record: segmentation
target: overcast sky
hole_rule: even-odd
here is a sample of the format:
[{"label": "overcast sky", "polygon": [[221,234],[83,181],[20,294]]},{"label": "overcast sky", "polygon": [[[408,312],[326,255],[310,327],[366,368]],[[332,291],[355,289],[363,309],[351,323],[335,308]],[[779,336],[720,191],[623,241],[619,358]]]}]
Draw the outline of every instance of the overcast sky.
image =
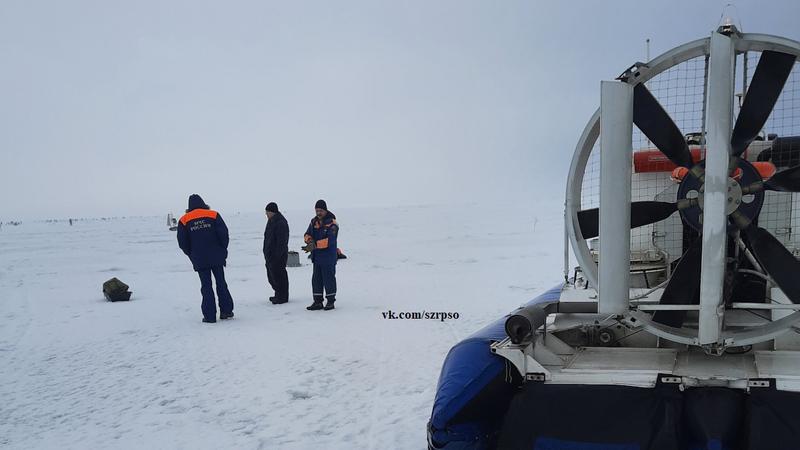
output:
[{"label": "overcast sky", "polygon": [[[599,80],[612,79],[633,62],[645,59],[645,38],[651,38],[651,56],[693,39],[707,36],[717,25],[727,1],[432,1],[93,1],[0,0],[0,220],[20,218],[181,213],[189,194],[196,192],[221,211],[262,211],[266,201],[276,201],[285,209],[312,208],[316,198],[326,198],[333,210],[343,207],[451,203],[519,202],[521,208],[532,208],[541,200],[561,202],[570,156],[584,125],[599,103]],[[731,9],[746,32],[764,32],[800,40],[800,1],[740,1]]]}]

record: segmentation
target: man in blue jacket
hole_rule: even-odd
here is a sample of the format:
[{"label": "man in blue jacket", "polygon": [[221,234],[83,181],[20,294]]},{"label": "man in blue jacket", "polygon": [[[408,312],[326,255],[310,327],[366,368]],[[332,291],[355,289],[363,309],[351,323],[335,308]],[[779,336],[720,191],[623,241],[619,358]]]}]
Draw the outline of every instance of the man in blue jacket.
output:
[{"label": "man in blue jacket", "polygon": [[[315,205],[316,215],[311,221],[304,236],[306,244],[303,248],[306,252],[310,251],[313,264],[312,286],[313,294],[313,304],[307,307],[308,310],[333,310],[336,299],[336,279],[335,275],[337,259],[337,237],[339,228],[334,214],[328,210],[325,200],[318,200]],[[327,299],[326,303],[323,307],[323,299]]]},{"label": "man in blue jacket", "polygon": [[228,319],[233,317],[233,301],[225,280],[223,268],[226,264],[227,250],[229,239],[228,229],[220,214],[210,209],[199,195],[193,194],[189,197],[187,213],[180,219],[177,231],[177,238],[180,249],[191,259],[194,270],[198,272],[201,282],[201,286],[203,323],[216,323],[216,304],[212,287],[212,273],[216,282],[216,290],[219,300],[220,320]]},{"label": "man in blue jacket", "polygon": [[263,252],[266,266],[268,281],[276,294],[269,300],[274,304],[288,303],[289,289],[288,273],[286,269],[288,256],[289,227],[287,221],[278,208],[277,203],[271,202],[264,208],[268,219],[264,234]]}]

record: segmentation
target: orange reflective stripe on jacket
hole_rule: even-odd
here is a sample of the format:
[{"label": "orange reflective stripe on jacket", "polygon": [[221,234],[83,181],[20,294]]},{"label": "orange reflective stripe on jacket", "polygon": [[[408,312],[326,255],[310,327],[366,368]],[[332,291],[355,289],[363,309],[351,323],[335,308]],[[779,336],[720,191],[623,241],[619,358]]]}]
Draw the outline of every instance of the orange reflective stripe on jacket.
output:
[{"label": "orange reflective stripe on jacket", "polygon": [[[321,228],[323,222],[319,219],[315,219],[314,224],[314,228],[317,229]],[[332,226],[337,224],[336,219],[332,219],[329,223],[324,224],[325,228],[329,228]]]},{"label": "orange reflective stripe on jacket", "polygon": [[329,241],[328,238],[324,238],[326,239],[323,239],[316,241],[316,249],[327,249],[329,245]]},{"label": "orange reflective stripe on jacket", "polygon": [[187,213],[181,217],[180,222],[185,226],[189,221],[201,218],[207,218],[216,219],[218,214],[216,211],[204,209],[196,209]]}]

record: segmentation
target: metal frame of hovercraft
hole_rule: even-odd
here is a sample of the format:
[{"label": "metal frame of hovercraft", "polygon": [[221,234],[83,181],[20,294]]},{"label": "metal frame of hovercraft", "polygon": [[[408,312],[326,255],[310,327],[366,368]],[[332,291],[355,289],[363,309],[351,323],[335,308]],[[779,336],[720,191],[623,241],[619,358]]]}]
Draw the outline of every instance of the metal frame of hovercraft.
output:
[{"label": "metal frame of hovercraft", "polygon": [[[770,296],[780,304],[742,304],[741,308],[787,309],[792,312],[776,320],[750,324],[737,330],[723,330],[724,309],[722,303],[727,214],[725,210],[734,92],[733,72],[736,54],[769,50],[800,56],[800,43],[772,35],[740,33],[734,26],[723,26],[705,38],[679,46],[646,63],[635,63],[616,81],[601,82],[601,105],[589,121],[578,142],[570,167],[565,206],[566,237],[590,286],[598,288],[596,293],[567,285],[563,293],[576,298],[540,305],[544,316],[531,321],[534,328],[525,342],[514,342],[509,338],[492,345],[491,351],[505,358],[529,381],[575,384],[619,384],[633,386],[654,386],[657,382],[678,383],[683,386],[712,385],[744,389],[769,386],[773,379],[778,389],[800,391],[800,351],[754,350],[750,355],[730,354],[724,350],[756,345],[763,349],[765,344],[794,328],[800,320],[800,305],[792,304],[776,286]],[[706,178],[701,269],[701,305],[655,305],[650,302],[631,302],[630,275],[631,140],[633,87],[680,63],[702,56],[708,57],[705,112],[706,146]],[[599,137],[601,150],[600,197],[600,261],[597,265],[580,230],[577,213],[581,208],[581,191],[585,169],[594,145]],[[626,338],[645,330],[638,347],[574,347],[559,339],[557,332],[577,327],[601,329],[620,328]],[[647,311],[678,309],[699,312],[697,331],[671,327],[653,322]],[[569,250],[565,248],[565,274],[568,270]],[[616,152],[603,152],[602,148],[615,148]]]}]

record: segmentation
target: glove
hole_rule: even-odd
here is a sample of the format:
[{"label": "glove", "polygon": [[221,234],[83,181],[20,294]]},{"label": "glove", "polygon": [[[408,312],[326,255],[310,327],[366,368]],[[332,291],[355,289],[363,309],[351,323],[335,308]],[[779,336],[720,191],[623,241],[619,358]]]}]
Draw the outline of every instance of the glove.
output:
[{"label": "glove", "polygon": [[311,251],[315,250],[316,246],[314,241],[312,241],[308,243],[304,246],[300,248],[307,253],[311,252]]}]

